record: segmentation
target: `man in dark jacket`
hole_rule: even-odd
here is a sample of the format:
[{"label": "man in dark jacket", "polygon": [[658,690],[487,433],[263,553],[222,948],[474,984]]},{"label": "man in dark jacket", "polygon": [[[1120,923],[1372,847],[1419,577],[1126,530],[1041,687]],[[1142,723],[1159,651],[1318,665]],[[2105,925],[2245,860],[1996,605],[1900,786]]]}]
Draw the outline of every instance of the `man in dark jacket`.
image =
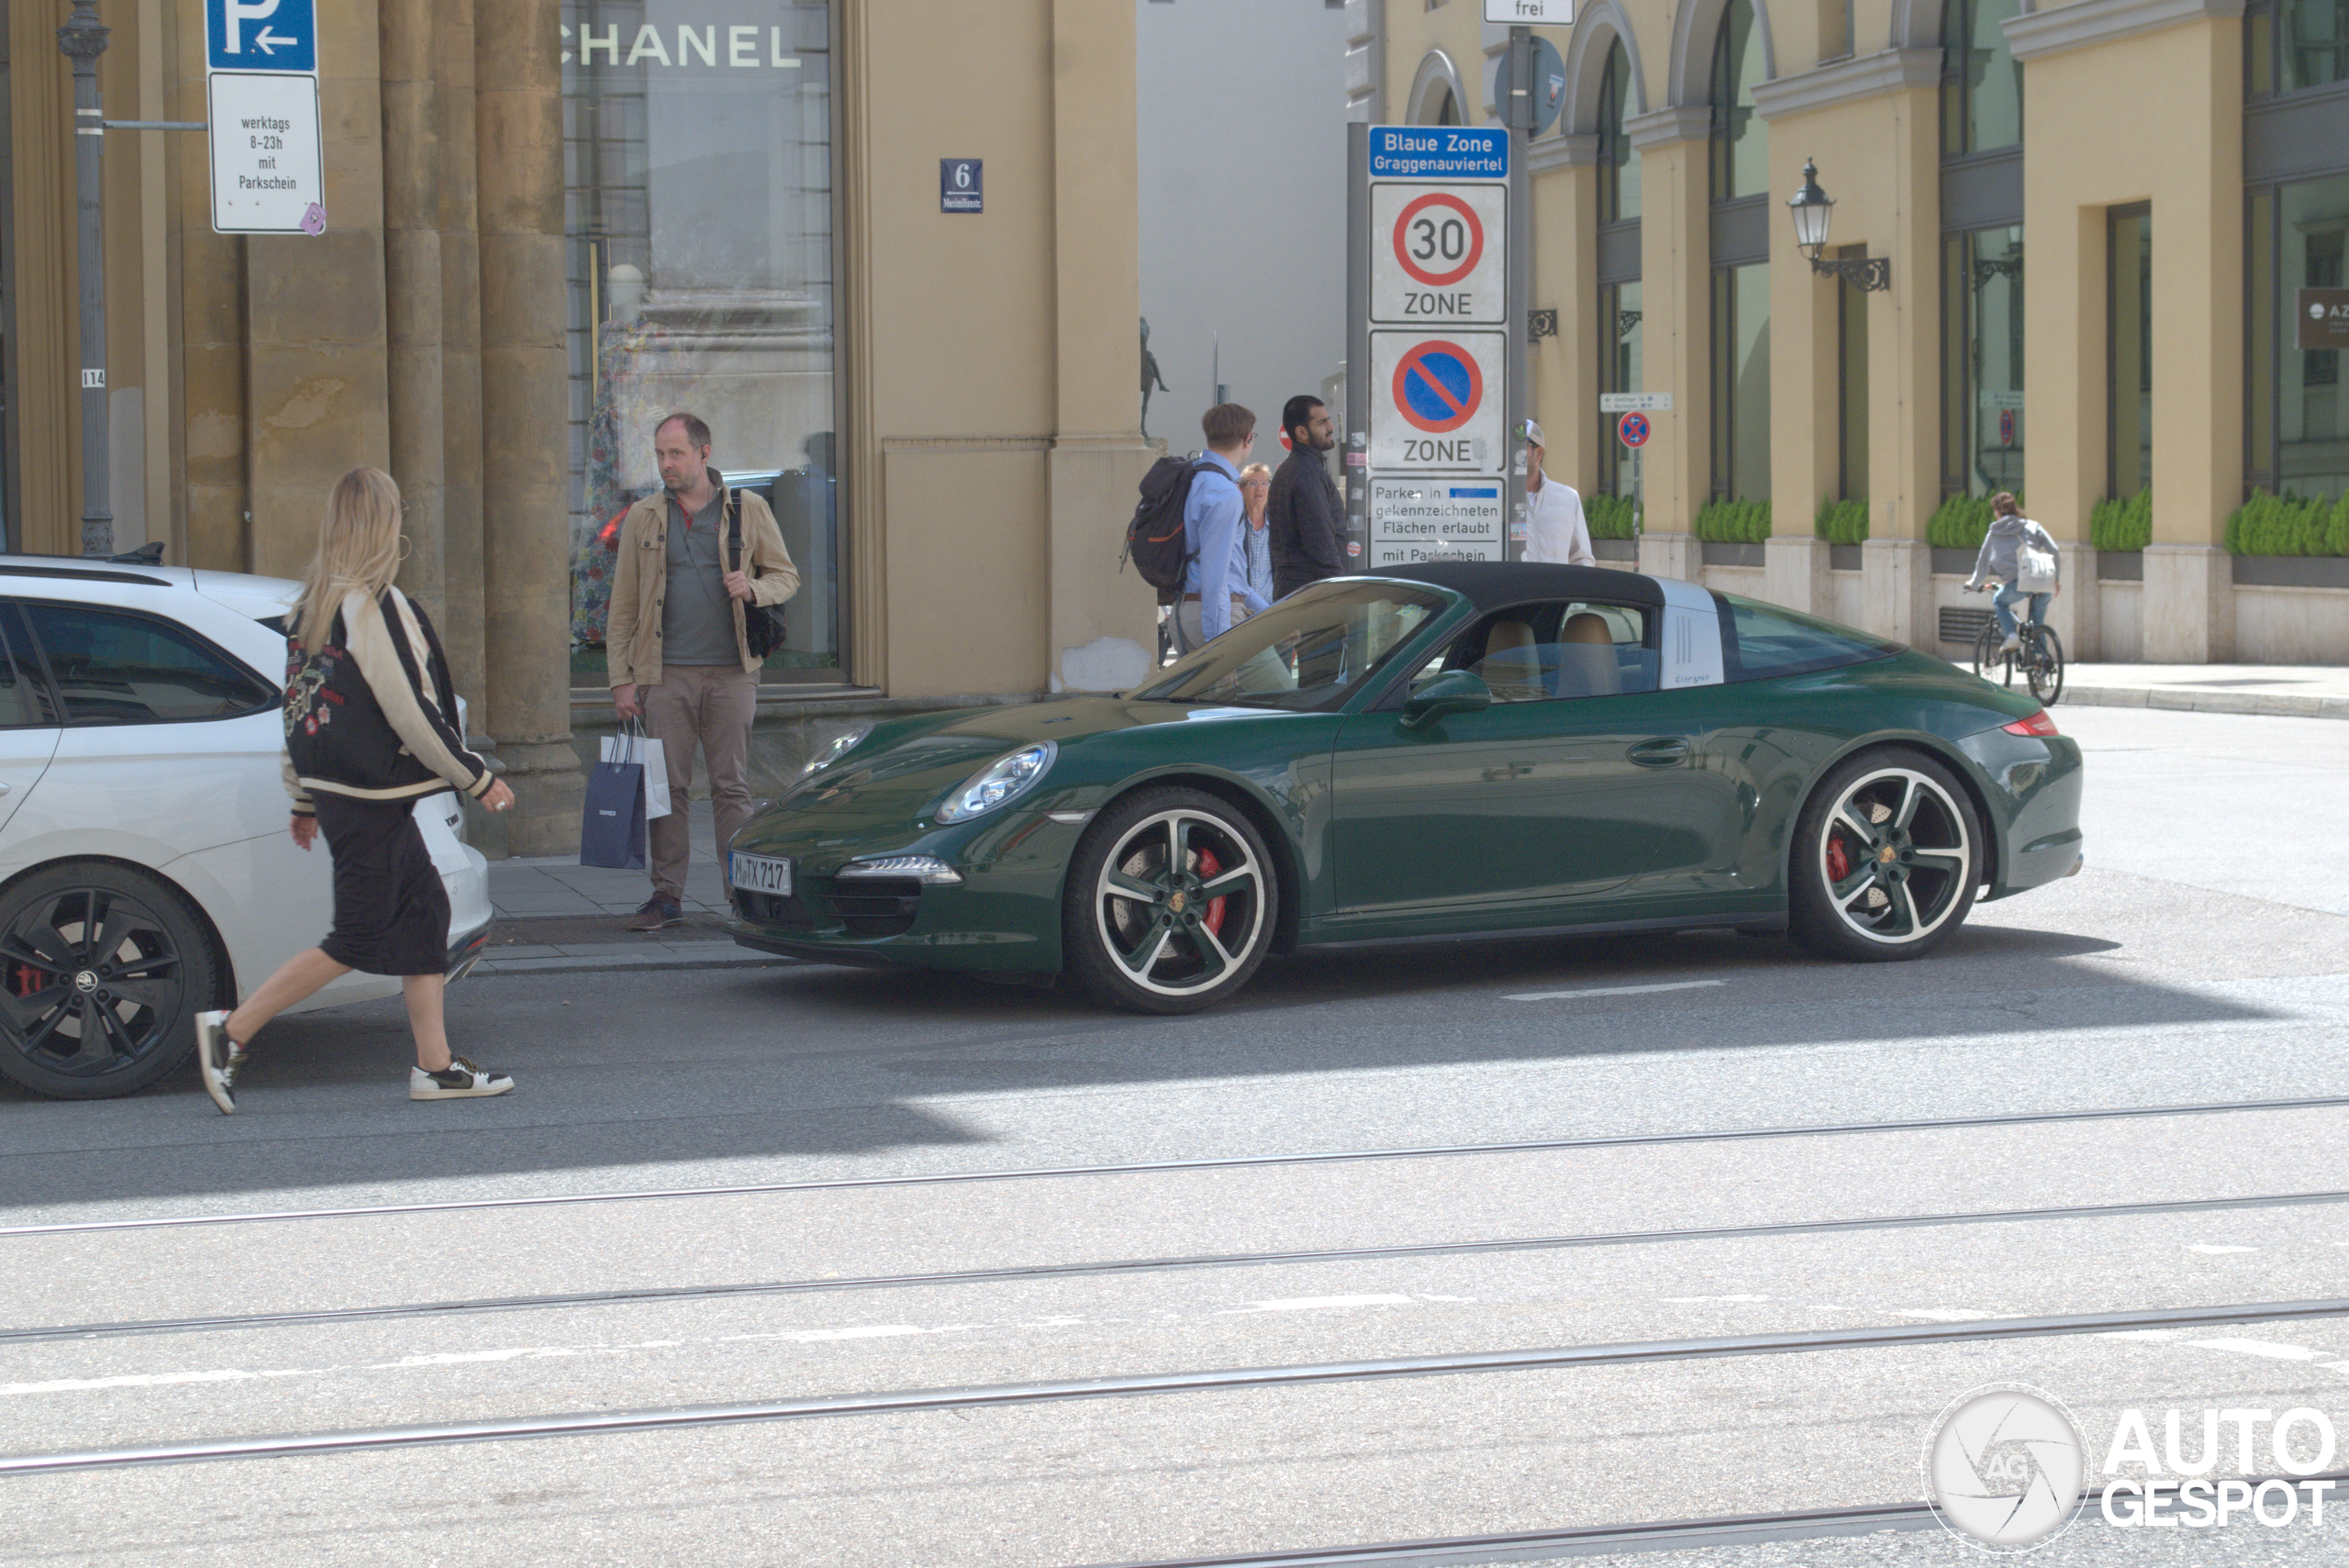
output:
[{"label": "man in dark jacket", "polygon": [[1283,425],[1292,449],[1273,478],[1268,508],[1268,533],[1276,600],[1308,584],[1344,573],[1344,519],[1337,491],[1322,455],[1335,445],[1334,427],[1325,404],[1308,394],[1291,397],[1284,407]]}]

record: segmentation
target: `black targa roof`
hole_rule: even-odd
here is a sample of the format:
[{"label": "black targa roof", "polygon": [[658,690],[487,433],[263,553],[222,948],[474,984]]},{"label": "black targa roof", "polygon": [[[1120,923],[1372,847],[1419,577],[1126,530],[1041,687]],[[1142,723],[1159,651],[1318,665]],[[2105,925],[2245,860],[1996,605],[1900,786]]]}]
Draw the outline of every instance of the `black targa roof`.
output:
[{"label": "black targa roof", "polygon": [[1544,563],[1445,562],[1385,569],[1360,574],[1424,584],[1460,592],[1481,610],[1534,600],[1600,600],[1662,607],[1663,593],[1653,578],[1606,568]]}]

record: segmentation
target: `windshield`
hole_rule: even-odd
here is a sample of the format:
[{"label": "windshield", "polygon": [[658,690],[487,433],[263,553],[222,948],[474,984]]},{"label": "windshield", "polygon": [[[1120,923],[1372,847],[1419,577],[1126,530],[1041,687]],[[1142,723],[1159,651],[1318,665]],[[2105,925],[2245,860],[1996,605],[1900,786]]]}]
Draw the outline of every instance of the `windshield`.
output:
[{"label": "windshield", "polygon": [[1337,705],[1379,670],[1388,658],[1447,606],[1440,593],[1391,583],[1357,579],[1333,581],[1308,587],[1239,624],[1131,692],[1133,698],[1308,711]]}]

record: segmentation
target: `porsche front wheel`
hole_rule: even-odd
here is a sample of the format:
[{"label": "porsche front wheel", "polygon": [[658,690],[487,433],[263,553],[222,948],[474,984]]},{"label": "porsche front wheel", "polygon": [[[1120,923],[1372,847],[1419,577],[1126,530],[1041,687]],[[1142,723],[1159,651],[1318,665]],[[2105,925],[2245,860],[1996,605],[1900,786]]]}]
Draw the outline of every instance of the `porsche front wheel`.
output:
[{"label": "porsche front wheel", "polygon": [[1278,891],[1268,851],[1252,822],[1228,802],[1200,790],[1167,788],[1141,791],[1102,810],[1084,835],[1070,866],[1064,901],[1063,935],[1067,971],[1096,1001],[1133,1010],[1169,1014],[1198,1010],[1224,1000],[1243,986],[1260,965],[1275,929]]},{"label": "porsche front wheel", "polygon": [[1798,820],[1790,868],[1791,933],[1801,945],[1820,956],[1862,962],[1919,957],[1940,944],[1963,922],[1985,873],[1986,840],[1965,787],[1940,762],[1905,748],[1863,753],[1836,768],[1813,794]]}]

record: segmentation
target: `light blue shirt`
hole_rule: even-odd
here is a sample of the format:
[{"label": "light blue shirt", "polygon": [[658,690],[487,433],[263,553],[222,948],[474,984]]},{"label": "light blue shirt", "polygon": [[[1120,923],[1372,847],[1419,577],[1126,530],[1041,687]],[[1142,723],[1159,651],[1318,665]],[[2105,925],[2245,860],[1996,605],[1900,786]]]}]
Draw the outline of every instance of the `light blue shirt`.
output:
[{"label": "light blue shirt", "polygon": [[1230,628],[1230,599],[1238,595],[1252,614],[1269,607],[1268,601],[1249,585],[1244,507],[1238,484],[1239,470],[1228,459],[1209,450],[1194,478],[1185,508],[1186,539],[1194,552],[1186,568],[1185,590],[1199,595],[1202,636],[1209,640]]},{"label": "light blue shirt", "polygon": [[1246,578],[1252,591],[1269,601],[1272,595],[1274,584],[1269,546],[1270,528],[1269,525],[1262,528],[1243,526],[1247,566]]}]

